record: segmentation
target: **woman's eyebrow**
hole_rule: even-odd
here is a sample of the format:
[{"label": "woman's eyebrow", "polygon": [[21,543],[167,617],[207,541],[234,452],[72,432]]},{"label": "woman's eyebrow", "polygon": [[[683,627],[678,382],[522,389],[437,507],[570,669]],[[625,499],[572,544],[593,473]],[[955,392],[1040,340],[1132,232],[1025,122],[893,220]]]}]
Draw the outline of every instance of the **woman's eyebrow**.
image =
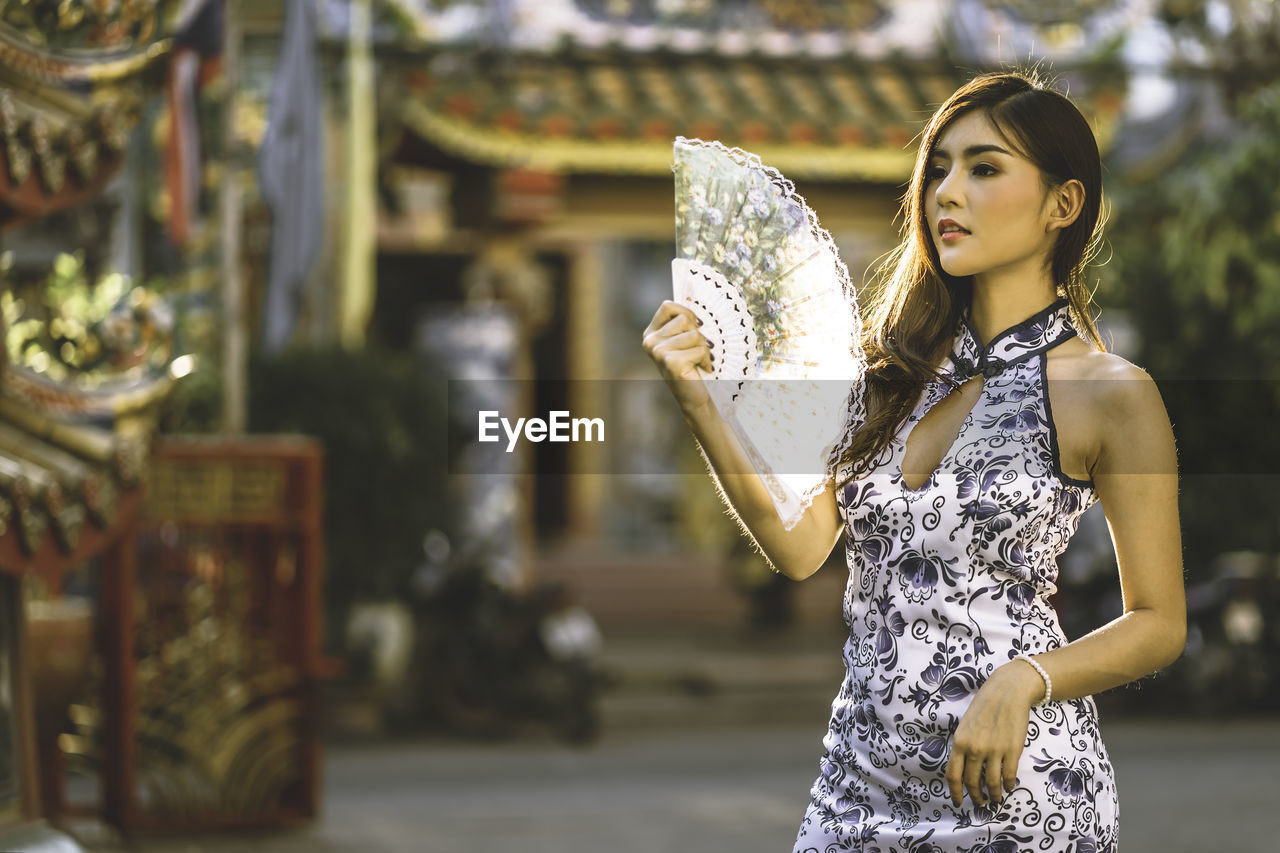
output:
[{"label": "woman's eyebrow", "polygon": [[[965,148],[963,153],[966,158],[971,158],[980,154],[988,152],[994,152],[1012,156],[1011,152],[998,145],[992,144],[977,144]],[[944,149],[935,149],[933,153],[933,157],[939,157],[950,159],[950,154]]]}]

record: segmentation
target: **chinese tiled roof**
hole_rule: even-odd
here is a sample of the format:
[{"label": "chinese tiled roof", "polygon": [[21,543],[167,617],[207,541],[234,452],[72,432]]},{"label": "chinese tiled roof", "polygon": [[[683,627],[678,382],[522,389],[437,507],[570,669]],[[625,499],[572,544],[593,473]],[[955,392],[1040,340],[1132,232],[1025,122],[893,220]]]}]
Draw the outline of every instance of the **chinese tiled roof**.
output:
[{"label": "chinese tiled roof", "polygon": [[5,278],[0,296],[0,571],[55,573],[98,549],[140,505],[140,488],[147,465],[150,434],[157,420],[157,407],[177,380],[194,365],[194,358],[169,359],[173,346],[170,305],[142,286],[133,286],[122,276],[106,275],[91,284],[75,256],[63,255],[55,262],[53,274],[43,284],[16,284]]},{"label": "chinese tiled roof", "polygon": [[17,571],[22,563],[32,561],[44,568],[66,565],[67,559],[107,536],[124,504],[136,504],[148,457],[150,421],[144,412],[167,392],[173,381],[165,377],[132,387],[125,392],[86,393],[64,384],[48,382],[29,372],[9,366],[4,368],[0,394],[0,562],[0,570]]},{"label": "chinese tiled roof", "polygon": [[[948,62],[899,57],[870,61],[847,55],[829,58],[677,53],[673,51],[634,52],[567,48],[556,52],[515,54],[468,50],[445,50],[404,62],[394,98],[404,122],[424,138],[452,155],[486,165],[550,171],[661,175],[670,171],[672,138],[677,135],[715,139],[750,150],[792,178],[902,182],[910,174],[915,140],[934,110],[969,76]],[[1117,88],[1102,86],[1083,93],[1073,88],[1073,98],[1092,120],[1104,149],[1121,102]]]},{"label": "chinese tiled roof", "polygon": [[171,41],[162,37],[162,19],[173,0],[145,0],[123,4],[94,4],[79,0],[0,0],[0,226],[41,216],[77,204],[98,191],[119,165],[127,136],[141,111],[137,85],[142,72],[170,51]]},{"label": "chinese tiled roof", "polygon": [[128,134],[137,116],[137,102],[119,99],[73,111],[49,109],[49,101],[33,88],[0,90],[0,224],[35,218],[75,205],[97,192],[118,168]]}]

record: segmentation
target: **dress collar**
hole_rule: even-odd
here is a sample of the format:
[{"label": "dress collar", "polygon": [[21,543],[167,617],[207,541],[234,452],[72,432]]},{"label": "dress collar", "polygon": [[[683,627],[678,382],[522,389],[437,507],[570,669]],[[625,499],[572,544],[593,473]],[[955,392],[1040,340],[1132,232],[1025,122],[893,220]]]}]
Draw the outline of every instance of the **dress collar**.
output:
[{"label": "dress collar", "polygon": [[1070,318],[1069,300],[1060,298],[1029,318],[998,333],[984,349],[971,323],[966,309],[959,322],[949,363],[953,381],[963,381],[980,373],[990,379],[1008,367],[1033,357],[1077,335],[1077,331]]}]

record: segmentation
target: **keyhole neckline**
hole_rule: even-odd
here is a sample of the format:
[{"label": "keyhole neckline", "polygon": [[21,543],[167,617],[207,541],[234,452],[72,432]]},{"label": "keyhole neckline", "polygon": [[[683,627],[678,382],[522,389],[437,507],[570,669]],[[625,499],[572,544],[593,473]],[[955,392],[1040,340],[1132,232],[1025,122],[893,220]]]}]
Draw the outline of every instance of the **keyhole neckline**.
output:
[{"label": "keyhole neckline", "polygon": [[908,419],[905,429],[896,436],[899,447],[896,454],[899,482],[904,490],[913,494],[921,493],[929,488],[955,448],[959,439],[972,420],[974,410],[980,405],[986,389],[984,378],[977,376],[978,389],[976,397],[960,421],[946,448],[927,476],[917,488],[907,482],[906,465],[909,441],[916,429],[935,407],[945,399],[960,392],[960,387],[975,378],[971,376],[958,382],[949,380],[951,388],[945,388],[935,383],[925,389],[916,407]]},{"label": "keyhole neckline", "polygon": [[[928,489],[955,447],[987,390],[985,381],[994,379],[1007,369],[1035,357],[1070,338],[1079,335],[1070,318],[1070,304],[1066,298],[1059,298],[1041,310],[995,335],[986,347],[982,346],[966,309],[961,315],[949,357],[940,374],[946,389],[925,390],[905,430],[901,433],[898,466],[902,487],[910,493],[919,493]],[[979,380],[979,388],[975,399],[960,423],[955,434],[925,480],[916,488],[907,483],[905,465],[909,440],[920,423],[939,402],[975,377]]]}]

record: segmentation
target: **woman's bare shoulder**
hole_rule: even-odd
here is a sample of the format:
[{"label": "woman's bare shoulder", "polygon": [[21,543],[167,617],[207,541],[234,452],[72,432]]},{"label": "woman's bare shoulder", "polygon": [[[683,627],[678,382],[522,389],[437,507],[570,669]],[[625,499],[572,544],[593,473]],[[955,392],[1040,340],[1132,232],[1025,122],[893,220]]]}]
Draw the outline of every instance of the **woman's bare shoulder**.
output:
[{"label": "woman's bare shoulder", "polygon": [[1052,378],[1071,380],[1127,381],[1151,382],[1149,374],[1142,368],[1114,353],[1098,350],[1083,340],[1076,338],[1049,352],[1049,366]]},{"label": "woman's bare shoulder", "polygon": [[1049,377],[1054,380],[1065,381],[1070,388],[1069,395],[1076,403],[1085,405],[1097,414],[1123,418],[1166,417],[1162,400],[1155,382],[1147,371],[1117,354],[1098,350],[1082,340],[1076,339],[1056,348],[1062,352],[1048,363]]}]

